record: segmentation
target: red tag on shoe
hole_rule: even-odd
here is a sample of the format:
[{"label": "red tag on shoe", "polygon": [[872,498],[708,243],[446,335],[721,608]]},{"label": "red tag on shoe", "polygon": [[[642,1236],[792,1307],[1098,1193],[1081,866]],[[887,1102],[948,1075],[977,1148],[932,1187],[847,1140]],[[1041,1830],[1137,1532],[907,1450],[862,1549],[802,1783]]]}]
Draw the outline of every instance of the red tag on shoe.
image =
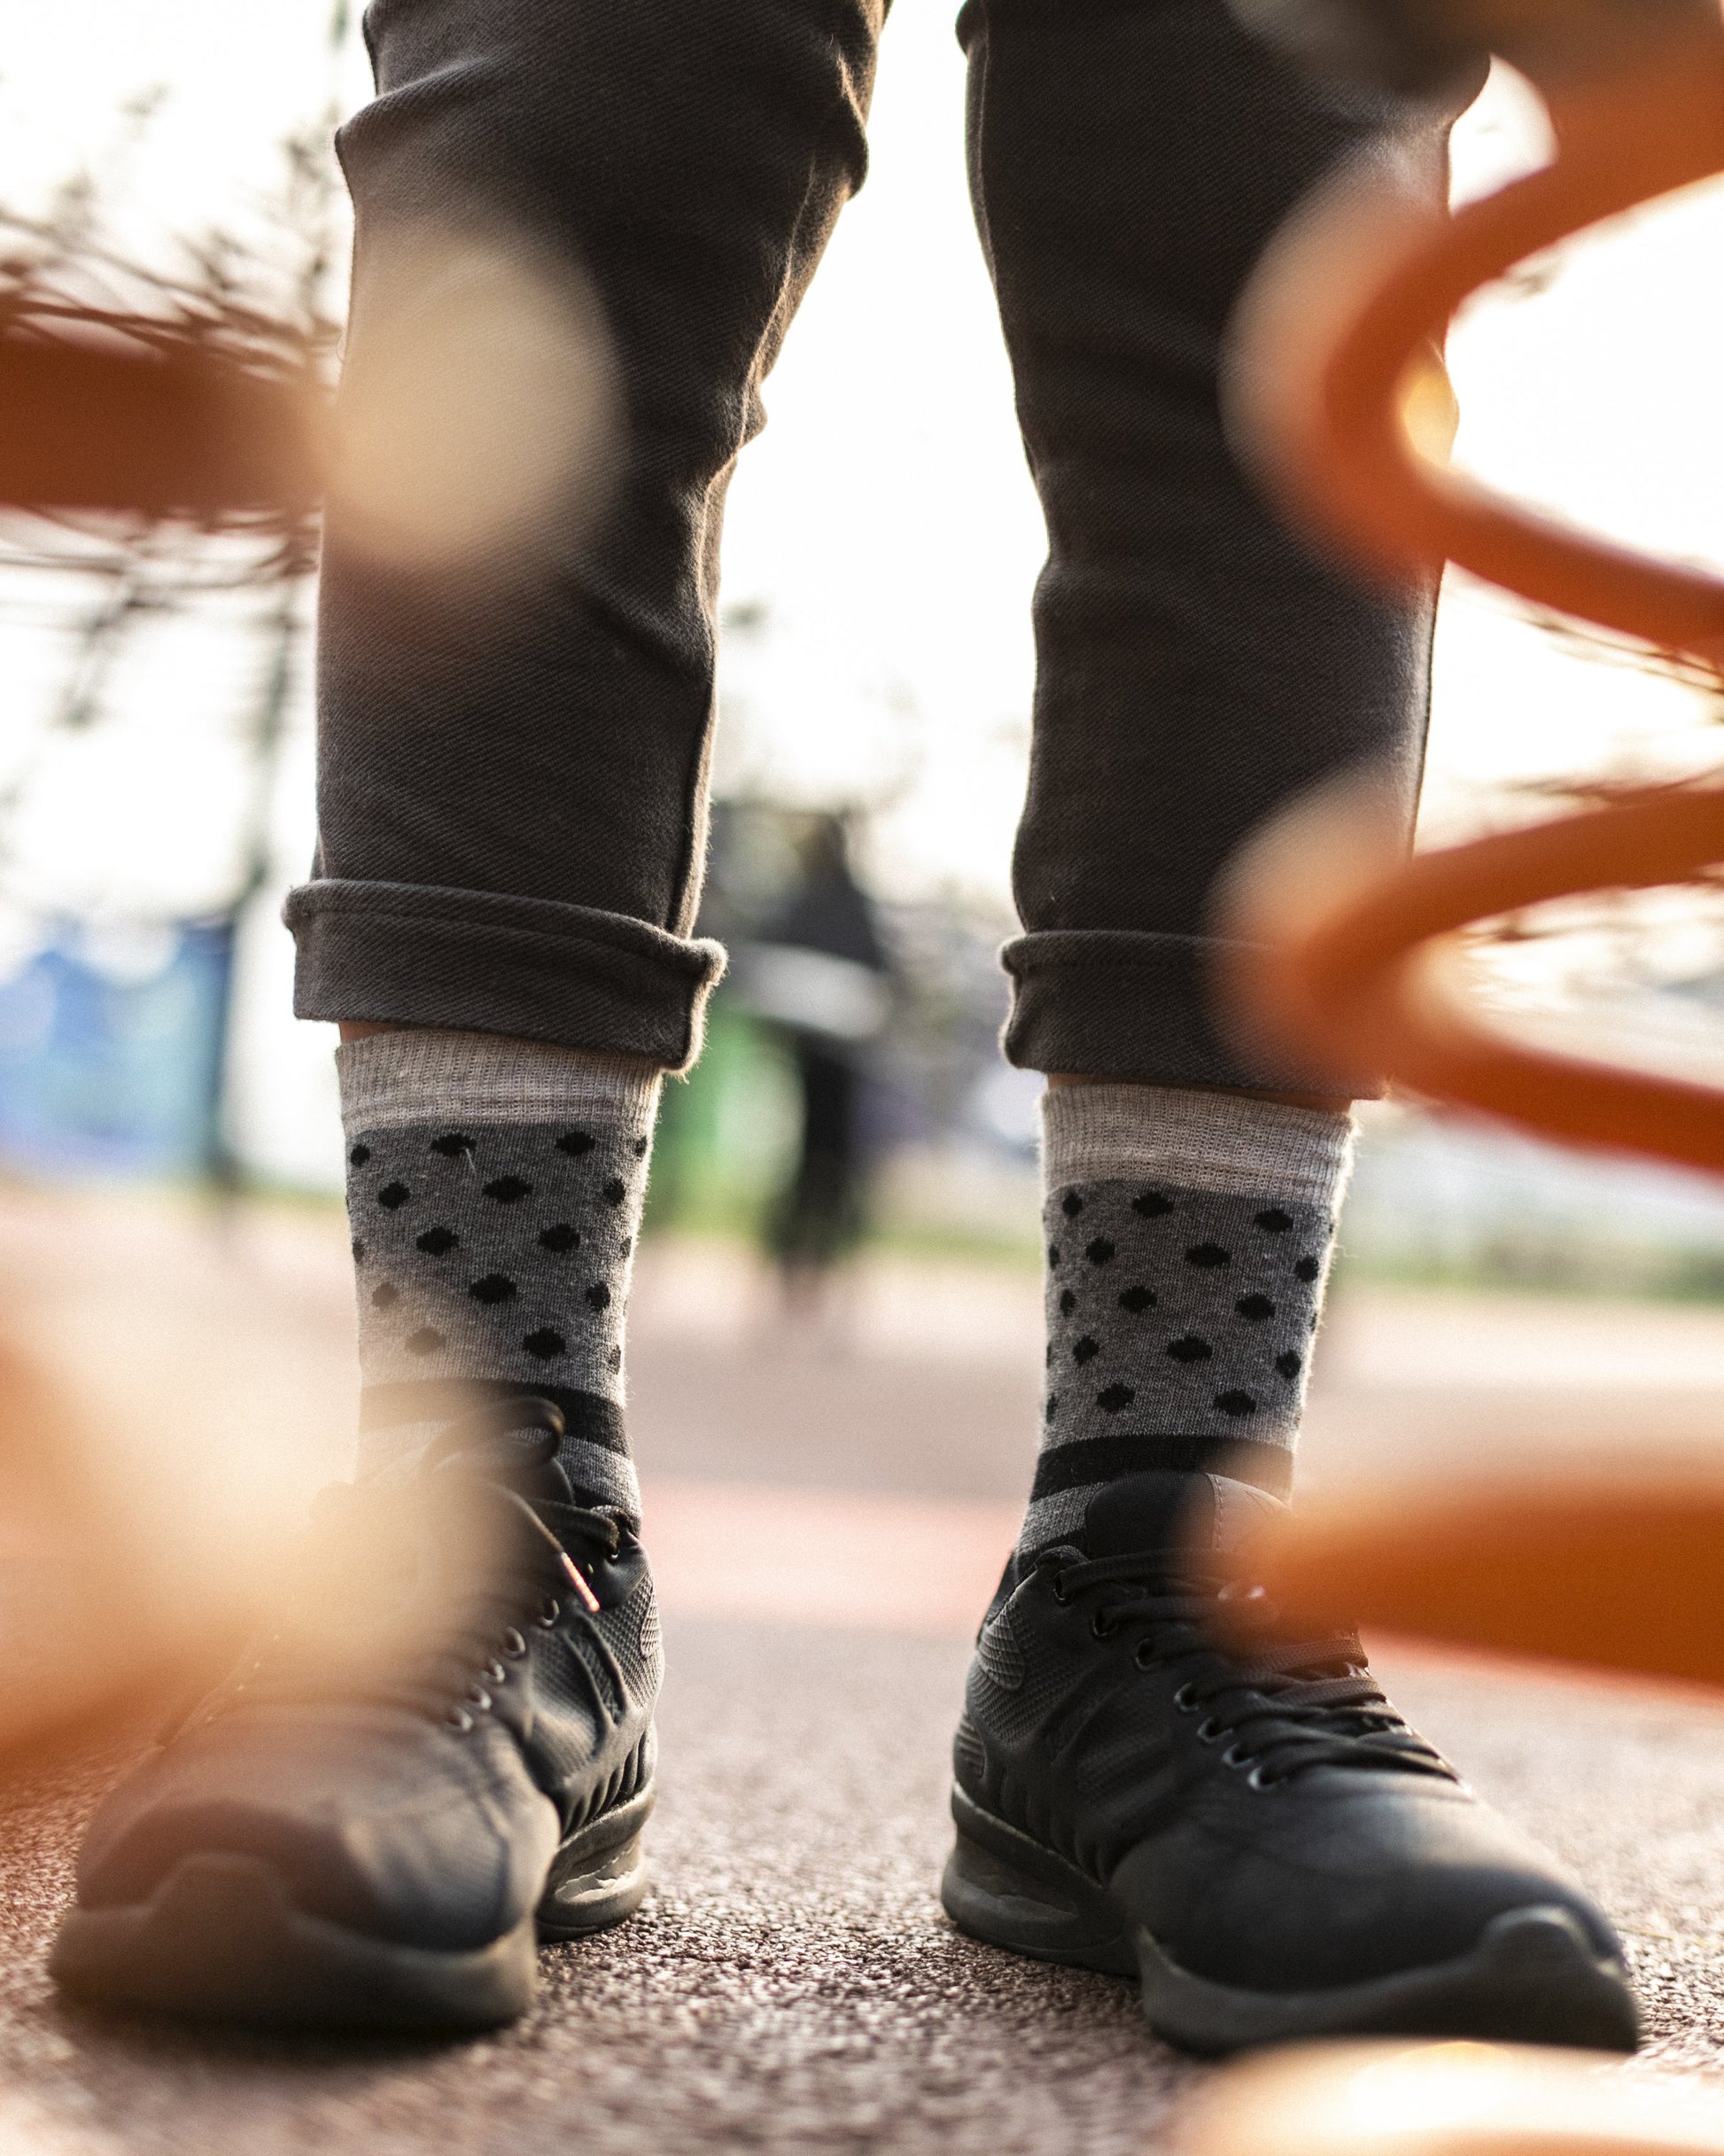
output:
[{"label": "red tag on shoe", "polygon": [[559,1555],[562,1567],[589,1614],[598,1615],[602,1607],[589,1584],[582,1575],[566,1552],[560,1552]]}]

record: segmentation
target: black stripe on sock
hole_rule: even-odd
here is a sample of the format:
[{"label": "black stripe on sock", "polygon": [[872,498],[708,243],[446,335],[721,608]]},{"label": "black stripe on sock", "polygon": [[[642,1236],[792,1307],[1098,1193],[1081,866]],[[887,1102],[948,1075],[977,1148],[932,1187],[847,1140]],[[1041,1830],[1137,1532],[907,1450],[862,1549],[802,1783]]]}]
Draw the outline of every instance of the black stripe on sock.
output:
[{"label": "black stripe on sock", "polygon": [[1253,1485],[1285,1499],[1292,1491],[1293,1456],[1289,1448],[1263,1442],[1217,1436],[1119,1433],[1044,1450],[1039,1457],[1031,1492],[1030,1503],[1070,1489],[1153,1469],[1217,1473]]},{"label": "black stripe on sock", "polygon": [[552,1401],[564,1414],[566,1438],[590,1444],[623,1457],[629,1453],[623,1411],[616,1404],[585,1391],[533,1382],[485,1379],[417,1380],[362,1387],[359,1419],[361,1429],[369,1431],[414,1423],[444,1420],[471,1411],[478,1402],[533,1397]]}]

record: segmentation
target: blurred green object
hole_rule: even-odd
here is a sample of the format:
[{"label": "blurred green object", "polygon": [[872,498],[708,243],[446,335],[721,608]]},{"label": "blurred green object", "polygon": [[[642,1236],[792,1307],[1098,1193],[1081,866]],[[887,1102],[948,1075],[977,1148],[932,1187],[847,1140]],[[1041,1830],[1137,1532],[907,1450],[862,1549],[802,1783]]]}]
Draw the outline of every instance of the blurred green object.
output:
[{"label": "blurred green object", "polygon": [[644,1229],[734,1235],[759,1240],[769,1204],[783,1182],[798,1145],[800,1111],[796,1076],[780,1039],[721,991],[710,1007],[704,1053],[689,1078],[667,1080],[655,1147]]}]

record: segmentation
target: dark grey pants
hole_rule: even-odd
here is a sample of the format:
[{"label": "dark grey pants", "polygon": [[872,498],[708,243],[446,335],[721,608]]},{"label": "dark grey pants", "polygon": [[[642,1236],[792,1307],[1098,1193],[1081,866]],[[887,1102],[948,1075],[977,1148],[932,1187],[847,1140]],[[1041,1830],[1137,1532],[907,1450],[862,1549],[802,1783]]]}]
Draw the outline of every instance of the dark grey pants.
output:
[{"label": "dark grey pants", "polygon": [[[380,92],[339,141],[359,218],[353,338],[390,304],[392,251],[437,217],[501,222],[585,267],[614,339],[627,424],[610,508],[597,532],[551,525],[535,535],[529,572],[496,581],[377,567],[330,519],[322,596],[320,863],[290,900],[302,1016],[482,1030],[684,1063],[717,953],[691,937],[702,876],[719,523],[734,459],[761,423],[758,390],[844,201],[865,175],[865,119],[886,0],[375,0],[367,21]],[[1429,113],[1312,87],[1248,43],[1218,0],[969,0],[959,27],[970,61],[969,167],[1052,551],[1035,600],[1038,657],[1031,780],[1013,868],[1023,933],[1005,953],[1015,991],[1006,1051],[1021,1065],[1176,1084],[1289,1085],[1299,1074],[1218,1040],[1207,1009],[1208,904],[1215,876],[1243,837],[1283,800],[1355,759],[1375,759],[1415,798],[1427,695],[1430,605],[1369,593],[1313,557],[1269,511],[1228,454],[1217,410],[1217,353],[1232,304],[1270,233],[1315,179],[1380,129],[1424,130],[1440,183],[1442,125]]]}]

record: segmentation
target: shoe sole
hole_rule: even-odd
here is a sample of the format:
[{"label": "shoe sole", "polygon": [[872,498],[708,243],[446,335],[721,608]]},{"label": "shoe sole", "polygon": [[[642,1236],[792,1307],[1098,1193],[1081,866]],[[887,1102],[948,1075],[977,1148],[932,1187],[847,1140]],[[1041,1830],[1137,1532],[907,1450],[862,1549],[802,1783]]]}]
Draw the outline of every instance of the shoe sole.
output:
[{"label": "shoe sole", "polygon": [[1596,1957],[1572,1914],[1557,1906],[1534,1906],[1498,1916],[1464,1958],[1349,1986],[1297,1993],[1266,1993],[1218,1984],[1182,1968],[1142,1926],[1133,1926],[1107,1891],[1051,1849],[981,1809],[956,1787],[951,1798],[958,1840],[942,1881],[943,1905],[959,1931],[1027,1957],[1138,1979],[1145,2013],[1155,2033],[1182,2050],[1211,2057],[1264,2044],[1337,2035],[1394,2034],[1548,2043],[1612,2051],[1633,2051],[1639,2039],[1635,2007],[1620,1963]]},{"label": "shoe sole", "polygon": [[649,1788],[570,1837],[556,1852],[539,1909],[506,1934],[474,1950],[438,1951],[382,1940],[301,1911],[293,1905],[278,1875],[260,1859],[222,1853],[182,1858],[145,1902],[109,1908],[73,1908],[63,1922],[50,1958],[50,1974],[67,1991],[91,2003],[278,2028],[447,2035],[499,2027],[524,2012],[537,1990],[537,1941],[578,1938],[617,1925],[640,1905],[648,1880],[641,1839],[654,1796]]}]

